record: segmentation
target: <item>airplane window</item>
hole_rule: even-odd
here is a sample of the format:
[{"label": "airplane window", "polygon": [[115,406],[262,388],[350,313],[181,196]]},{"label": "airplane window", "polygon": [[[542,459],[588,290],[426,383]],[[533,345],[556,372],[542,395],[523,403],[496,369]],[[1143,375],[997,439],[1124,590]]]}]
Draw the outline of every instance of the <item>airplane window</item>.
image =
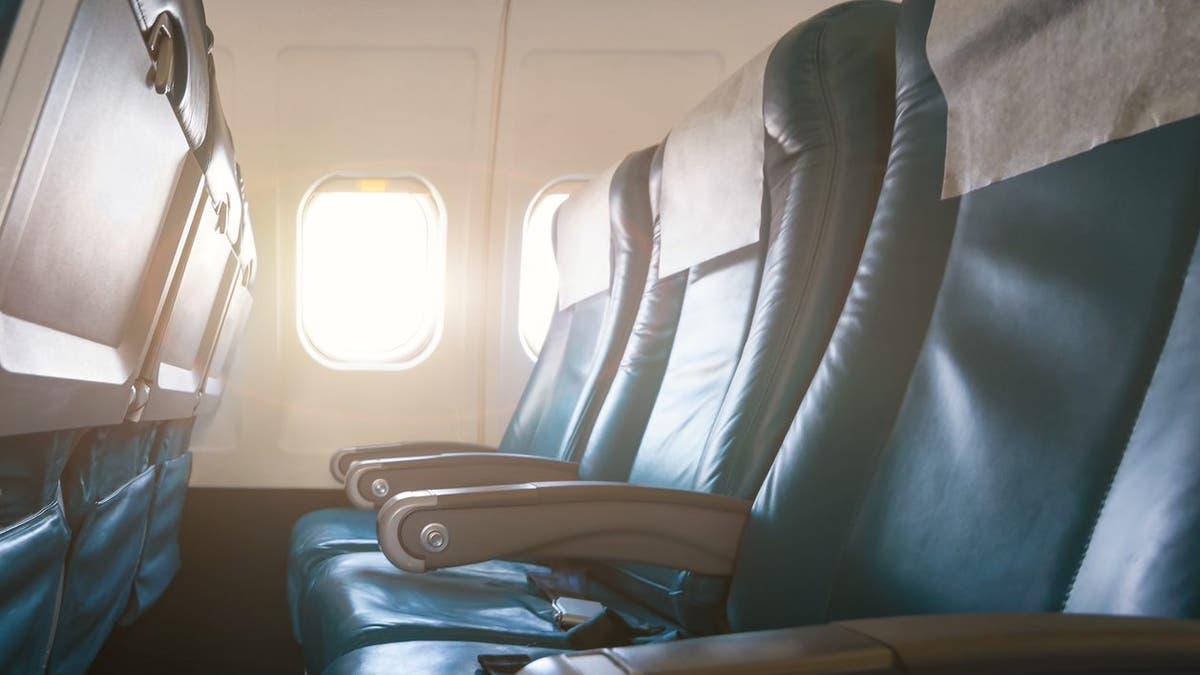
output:
[{"label": "airplane window", "polygon": [[297,249],[298,328],[303,345],[319,363],[338,369],[399,369],[411,367],[425,359],[436,346],[441,332],[444,290],[445,227],[440,199],[431,186],[418,178],[331,178],[313,188],[300,210]]},{"label": "airplane window", "polygon": [[518,330],[522,346],[531,359],[536,360],[546,336],[557,302],[558,275],[553,248],[552,227],[557,209],[584,181],[574,179],[560,180],[551,183],[541,190],[531,203],[527,211],[522,235],[518,307]]}]

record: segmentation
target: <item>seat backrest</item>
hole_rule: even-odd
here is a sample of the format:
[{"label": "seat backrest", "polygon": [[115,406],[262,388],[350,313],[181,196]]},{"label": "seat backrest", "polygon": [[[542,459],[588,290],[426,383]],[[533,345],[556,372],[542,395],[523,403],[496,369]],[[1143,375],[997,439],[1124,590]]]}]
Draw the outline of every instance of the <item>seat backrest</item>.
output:
[{"label": "seat backrest", "polygon": [[826,343],[857,263],[885,165],[893,111],[891,38],[896,8],[887,2],[854,2],[803,23],[732,76],[670,132],[661,152],[654,270],[620,371],[595,427],[580,472],[586,477],[752,497],[764,476]]},{"label": "seat backrest", "polygon": [[[660,179],[654,272],[618,375],[581,465],[582,477],[749,497],[757,491],[825,347],[857,265],[885,167],[893,116],[895,6],[885,2],[856,2],[825,12],[794,29],[723,84],[669,134],[658,162]],[[607,584],[636,595],[696,632],[712,630],[724,596],[725,581],[641,565],[599,566],[592,573]],[[730,251],[705,245],[723,240],[732,243]]]},{"label": "seat backrest", "polygon": [[[647,278],[652,221],[649,198],[649,168],[655,148],[648,148],[630,154],[621,163],[586,183],[560,207],[555,220],[555,245],[560,275],[560,300],[538,358],[499,447],[503,451],[569,460],[576,458],[612,380],[617,363],[624,350]],[[597,251],[607,249],[607,260]],[[587,249],[586,243],[600,243]]]},{"label": "seat backrest", "polygon": [[757,501],[743,541],[728,607],[732,626],[745,630],[866,616],[979,611],[1075,611],[1200,616],[1200,445],[1197,316],[1200,309],[1200,260],[1195,249],[1200,220],[1200,119],[1193,117],[1113,142],[947,200],[940,199],[947,133],[947,104],[925,54],[933,2],[908,0],[903,7],[898,40],[897,120],[888,171],[863,263],[826,356]]}]

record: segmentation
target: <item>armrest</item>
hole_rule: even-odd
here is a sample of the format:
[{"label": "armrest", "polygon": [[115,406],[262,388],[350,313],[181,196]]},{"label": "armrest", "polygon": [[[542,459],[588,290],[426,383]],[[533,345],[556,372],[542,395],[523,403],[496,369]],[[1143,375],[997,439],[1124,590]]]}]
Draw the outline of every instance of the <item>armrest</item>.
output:
[{"label": "armrest", "polygon": [[741,533],[751,507],[748,501],[723,496],[618,483],[580,481],[536,483],[498,487],[400,493],[387,502],[378,515],[377,526],[381,547],[390,561],[403,570],[418,572],[500,558],[578,558],[619,560],[648,563],[716,575],[730,575]]},{"label": "armrest", "polygon": [[354,461],[346,477],[345,490],[352,504],[362,509],[378,509],[391,497],[401,492],[424,489],[437,489],[503,485],[535,481],[570,481],[578,478],[578,464],[535,456],[492,452],[488,453],[460,453],[392,459],[371,459]]},{"label": "armrest", "polygon": [[367,459],[380,459],[425,456],[467,452],[477,453],[484,452],[497,452],[495,447],[471,443],[451,441],[407,441],[403,442],[346,447],[335,451],[330,461],[330,471],[336,481],[344,482],[352,462]]},{"label": "armrest", "polygon": [[1194,669],[1200,666],[1200,622],[1140,617],[1051,614],[971,614],[870,619],[799,628],[735,634],[691,640],[563,654],[538,660],[520,671],[522,675],[597,675],[617,672],[656,673],[811,673],[815,675],[839,673],[981,673],[1114,672],[1131,673]]}]

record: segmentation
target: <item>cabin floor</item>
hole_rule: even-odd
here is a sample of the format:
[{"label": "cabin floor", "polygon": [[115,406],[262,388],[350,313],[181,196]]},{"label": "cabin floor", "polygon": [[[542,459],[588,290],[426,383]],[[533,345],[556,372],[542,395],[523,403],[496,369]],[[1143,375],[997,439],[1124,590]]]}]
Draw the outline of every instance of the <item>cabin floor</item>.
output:
[{"label": "cabin floor", "polygon": [[298,674],[304,671],[300,648],[290,633],[285,588],[286,553],[291,526],[299,516],[311,510],[346,504],[343,492],[334,490],[268,490],[190,488],[181,525],[182,568],[159,602],[129,627],[117,627],[91,668],[92,675],[150,673]]}]

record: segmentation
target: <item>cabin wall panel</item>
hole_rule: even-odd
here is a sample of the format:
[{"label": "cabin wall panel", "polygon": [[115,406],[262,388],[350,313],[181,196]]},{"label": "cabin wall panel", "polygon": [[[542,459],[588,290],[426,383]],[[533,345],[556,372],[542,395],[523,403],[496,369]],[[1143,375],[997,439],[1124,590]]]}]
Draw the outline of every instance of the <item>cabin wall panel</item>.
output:
[{"label": "cabin wall panel", "polygon": [[[253,309],[221,407],[213,417],[202,420],[196,434],[193,485],[255,487],[328,487],[328,457],[336,447],[406,438],[478,439],[480,407],[478,379],[483,351],[478,305],[485,266],[484,220],[501,6],[500,0],[443,3],[419,2],[326,2],[322,0],[207,0],[206,7],[217,44],[216,68],[243,170],[259,246],[260,268]],[[402,372],[334,370],[318,364],[302,347],[296,328],[295,263],[297,213],[307,190],[325,176],[339,174],[387,176],[417,174],[431,182],[443,198],[447,220],[446,305],[441,342],[430,358]]]}]

